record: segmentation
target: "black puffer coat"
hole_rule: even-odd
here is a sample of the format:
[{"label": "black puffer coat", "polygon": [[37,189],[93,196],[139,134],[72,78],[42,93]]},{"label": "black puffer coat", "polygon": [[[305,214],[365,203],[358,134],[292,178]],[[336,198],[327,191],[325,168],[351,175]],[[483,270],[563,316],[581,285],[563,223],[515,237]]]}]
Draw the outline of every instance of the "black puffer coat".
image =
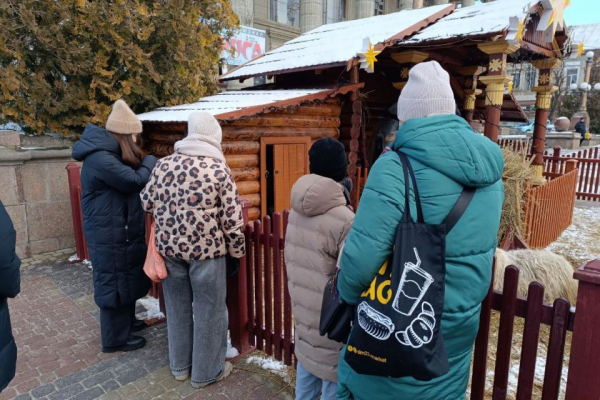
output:
[{"label": "black puffer coat", "polygon": [[151,282],[142,271],[147,249],[145,242],[145,216],[139,195],[145,185],[156,162],[156,157],[146,156],[137,171],[122,163],[120,146],[110,133],[103,129],[88,123],[81,139],[74,145],[73,158],[79,161],[84,161],[81,173],[82,195],[83,227],[93,266],[93,274],[96,304],[102,308],[110,308],[132,303],[148,293]]},{"label": "black puffer coat", "polygon": [[15,375],[15,371],[17,354],[17,348],[12,333],[7,298],[14,298],[20,291],[20,261],[15,252],[16,234],[11,220],[2,203],[0,201],[0,392],[5,389]]}]

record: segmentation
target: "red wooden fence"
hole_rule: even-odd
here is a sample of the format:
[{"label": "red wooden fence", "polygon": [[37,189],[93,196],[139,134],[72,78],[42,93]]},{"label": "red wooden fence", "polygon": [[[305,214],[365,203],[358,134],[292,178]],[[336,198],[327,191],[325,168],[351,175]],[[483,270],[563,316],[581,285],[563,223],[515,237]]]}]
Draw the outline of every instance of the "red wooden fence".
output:
[{"label": "red wooden fence", "polygon": [[550,175],[564,173],[566,170],[568,161],[573,160],[577,161],[577,168],[579,172],[576,193],[579,200],[600,201],[600,147],[590,148],[567,154],[562,154],[561,147],[555,147],[551,155],[547,150],[544,155],[545,165],[545,172]]},{"label": "red wooden fence", "polygon": [[[600,261],[594,261],[580,268],[575,277],[581,281],[590,280],[589,284],[581,283],[578,298],[578,324],[568,301],[564,299],[558,299],[551,305],[543,303],[544,287],[538,283],[531,283],[528,298],[518,298],[517,293],[519,270],[515,267],[508,267],[504,279],[504,293],[491,291],[482,304],[480,328],[474,351],[471,400],[484,400],[487,368],[491,311],[496,309],[501,314],[493,385],[493,400],[506,399],[512,348],[514,318],[519,317],[526,319],[521,350],[517,392],[517,400],[531,399],[541,325],[550,326],[550,336],[546,361],[542,399],[558,399],[567,331],[573,331],[573,341],[582,340],[587,346],[598,347],[591,353],[595,356],[590,358],[581,346],[572,345],[569,372],[569,386],[579,385],[581,380],[578,376],[572,376],[574,370],[589,369],[586,376],[597,375],[600,379],[600,347],[595,344],[596,333],[589,326],[600,328],[600,309],[593,307],[592,300],[600,303]],[[290,297],[287,287],[287,275],[283,256],[288,215],[287,210],[282,217],[278,213],[247,226],[245,231],[248,252],[245,258],[246,274],[246,284],[238,287],[248,300],[246,342],[242,344],[247,349],[256,347],[288,365],[294,363],[293,320]],[[566,400],[600,399],[600,385],[582,396],[579,390]],[[585,305],[582,310],[579,306],[580,302]],[[575,352],[581,347],[580,353]]]},{"label": "red wooden fence", "polygon": [[[525,319],[518,378],[517,400],[531,399],[541,324],[550,326],[550,336],[544,376],[542,400],[558,399],[567,331],[572,331],[572,342],[565,400],[600,400],[600,349],[596,334],[600,329],[600,260],[594,260],[579,268],[574,277],[580,281],[577,302],[577,318],[565,299],[557,299],[553,305],[543,304],[544,287],[538,283],[531,283],[527,299],[516,297],[519,273],[516,267],[507,268],[504,279],[504,293],[491,291],[482,304],[480,326],[474,349],[472,382],[470,390],[472,400],[482,400],[485,394],[491,313],[493,309],[500,312],[500,322],[493,382],[493,400],[506,399],[511,359],[514,319],[520,317]],[[287,210],[282,217],[276,213],[272,220],[267,216],[244,227],[248,253],[241,260],[239,273],[228,281],[229,325],[232,343],[243,355],[257,348],[290,366],[294,361],[293,318],[287,283],[286,268],[283,255],[288,217]],[[79,196],[81,192],[75,181],[70,183],[74,208],[73,216],[81,215]],[[68,169],[70,179],[80,178],[72,169]]]},{"label": "red wooden fence", "polygon": [[525,218],[525,239],[530,248],[544,248],[554,241],[571,225],[575,202],[575,193],[578,176],[574,161],[569,161],[563,174],[544,174],[549,180],[546,184],[529,189],[526,195]]}]

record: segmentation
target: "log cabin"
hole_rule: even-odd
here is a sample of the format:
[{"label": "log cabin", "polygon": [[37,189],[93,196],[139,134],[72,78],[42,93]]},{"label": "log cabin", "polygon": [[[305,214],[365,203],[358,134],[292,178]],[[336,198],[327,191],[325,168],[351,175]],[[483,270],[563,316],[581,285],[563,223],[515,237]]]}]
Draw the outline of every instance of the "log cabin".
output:
[{"label": "log cabin", "polygon": [[[408,78],[409,69],[420,62],[436,60],[449,72],[458,110],[469,123],[484,125],[483,134],[494,141],[498,141],[500,121],[529,122],[527,117],[511,92],[507,63],[530,63],[539,69],[538,86],[532,89],[537,93],[535,129],[533,135],[532,157],[535,170],[542,178],[545,134],[551,95],[556,89],[552,82],[553,72],[572,51],[562,17],[550,18],[565,0],[554,2],[530,0],[502,0],[459,9],[453,3],[321,26],[221,76],[221,80],[244,80],[259,77],[271,78],[273,82],[237,92],[226,92],[186,105],[163,108],[141,115],[149,151],[159,156],[168,155],[174,142],[185,134],[185,121],[191,111],[203,109],[211,111],[223,126],[225,153],[242,195],[252,203],[251,219],[288,208],[291,187],[297,178],[308,171],[307,152],[311,142],[322,137],[335,137],[345,145],[349,160],[348,174],[356,183],[357,167],[368,168],[380,154],[373,150],[382,121],[395,118],[395,103]],[[372,49],[376,54],[376,62],[370,67],[365,54]]]}]

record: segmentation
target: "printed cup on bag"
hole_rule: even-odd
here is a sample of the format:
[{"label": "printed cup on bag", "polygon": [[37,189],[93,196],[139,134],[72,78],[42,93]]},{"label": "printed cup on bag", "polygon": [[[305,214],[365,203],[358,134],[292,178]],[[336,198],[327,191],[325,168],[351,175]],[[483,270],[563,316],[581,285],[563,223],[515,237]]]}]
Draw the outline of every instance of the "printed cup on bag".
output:
[{"label": "printed cup on bag", "polygon": [[405,263],[405,267],[402,273],[401,279],[392,305],[393,309],[401,314],[409,316],[413,313],[434,280],[432,276],[424,270],[420,268],[421,262],[417,249],[414,248],[415,255],[417,260],[416,264],[409,262]]}]

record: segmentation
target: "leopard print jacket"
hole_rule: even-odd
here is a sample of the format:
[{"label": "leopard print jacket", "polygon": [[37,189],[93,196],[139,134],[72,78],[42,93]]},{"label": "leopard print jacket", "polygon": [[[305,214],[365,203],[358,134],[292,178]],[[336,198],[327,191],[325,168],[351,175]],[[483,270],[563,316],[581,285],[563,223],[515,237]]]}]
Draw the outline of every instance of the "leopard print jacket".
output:
[{"label": "leopard print jacket", "polygon": [[158,161],[146,186],[140,194],[144,209],[154,214],[157,249],[161,255],[187,260],[201,260],[222,257],[228,253],[238,259],[245,254],[245,240],[243,232],[243,217],[237,189],[229,168],[225,162],[210,157],[190,156],[176,153]]}]

